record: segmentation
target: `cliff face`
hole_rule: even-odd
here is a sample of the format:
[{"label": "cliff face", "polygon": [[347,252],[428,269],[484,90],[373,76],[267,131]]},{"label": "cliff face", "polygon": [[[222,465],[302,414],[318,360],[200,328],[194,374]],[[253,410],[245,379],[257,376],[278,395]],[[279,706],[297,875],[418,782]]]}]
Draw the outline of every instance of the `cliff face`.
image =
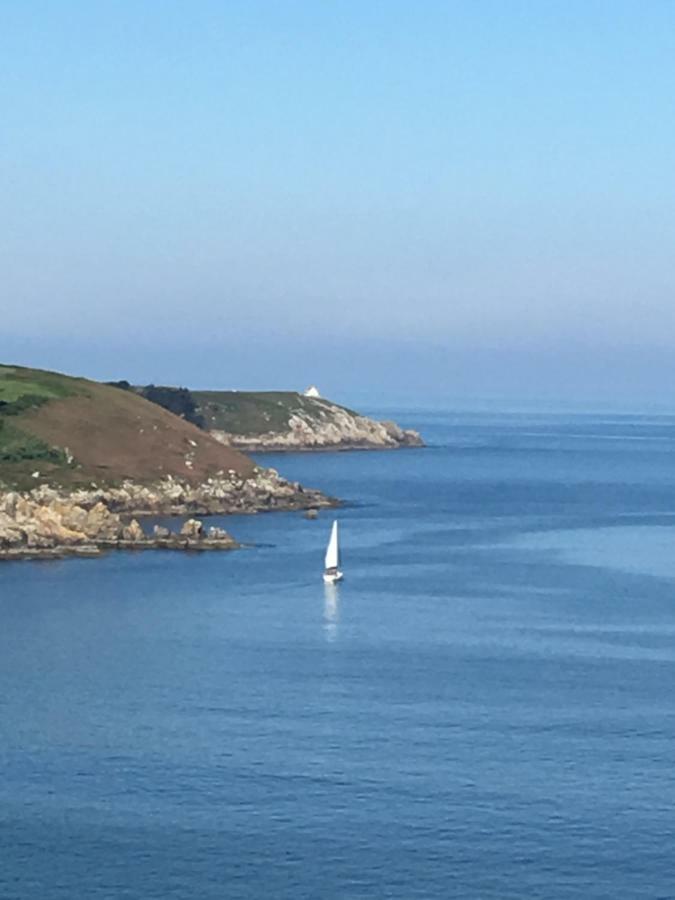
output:
[{"label": "cliff face", "polygon": [[193,392],[199,404],[198,408],[212,436],[228,446],[251,452],[282,451],[372,449],[391,449],[423,446],[423,440],[417,432],[403,429],[393,422],[375,420],[321,398],[309,397],[293,393]]}]

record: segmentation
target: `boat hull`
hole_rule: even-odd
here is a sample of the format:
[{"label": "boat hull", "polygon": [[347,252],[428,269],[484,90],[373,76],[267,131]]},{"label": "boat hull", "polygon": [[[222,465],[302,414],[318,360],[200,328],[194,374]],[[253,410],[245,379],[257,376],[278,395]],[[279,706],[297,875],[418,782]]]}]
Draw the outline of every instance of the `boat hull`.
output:
[{"label": "boat hull", "polygon": [[338,582],[342,580],[344,576],[342,572],[338,571],[334,573],[323,573],[323,579],[324,583],[329,584],[333,584]]}]

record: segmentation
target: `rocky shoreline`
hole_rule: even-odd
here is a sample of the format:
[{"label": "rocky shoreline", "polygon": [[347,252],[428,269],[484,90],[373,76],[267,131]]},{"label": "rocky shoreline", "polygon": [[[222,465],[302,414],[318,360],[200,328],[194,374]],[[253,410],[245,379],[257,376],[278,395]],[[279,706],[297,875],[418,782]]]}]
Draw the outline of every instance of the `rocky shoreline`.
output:
[{"label": "rocky shoreline", "polygon": [[231,471],[198,483],[171,477],[147,485],[126,481],[117,486],[91,486],[70,490],[44,485],[27,492],[7,491],[0,493],[0,560],[19,559],[56,558],[68,555],[93,556],[110,549],[231,550],[239,546],[235,539],[223,529],[205,526],[198,520],[190,518],[177,533],[157,525],[149,535],[144,531],[137,518],[147,516],[180,516],[241,514],[277,510],[308,510],[337,505],[337,501],[315,490],[303,488],[299,483],[286,481],[275,470],[258,468],[251,477],[244,478]]},{"label": "rocky shoreline", "polygon": [[424,447],[424,441],[419,433],[411,429],[402,429],[393,421],[379,421],[353,413],[340,407],[318,400],[314,403],[321,408],[310,415],[298,411],[290,417],[287,431],[272,431],[261,434],[236,434],[214,429],[209,433],[222,443],[248,453],[314,451],[376,450]]}]

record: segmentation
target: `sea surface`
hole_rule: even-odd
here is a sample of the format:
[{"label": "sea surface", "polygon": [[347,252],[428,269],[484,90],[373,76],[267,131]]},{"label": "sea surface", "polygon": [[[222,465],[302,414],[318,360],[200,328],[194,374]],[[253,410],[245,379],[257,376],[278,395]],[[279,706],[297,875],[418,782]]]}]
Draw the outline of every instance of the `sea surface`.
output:
[{"label": "sea surface", "polygon": [[427,413],[399,410],[397,419],[422,431],[431,445],[425,450],[264,457],[284,474],[345,498],[341,519],[345,581],[336,589],[324,588],[320,571],[332,513],[313,521],[287,513],[215,520],[254,546],[230,554],[114,553],[97,560],[2,564],[0,568],[0,897],[4,900],[302,900],[453,898],[614,900],[675,897],[675,416]]}]

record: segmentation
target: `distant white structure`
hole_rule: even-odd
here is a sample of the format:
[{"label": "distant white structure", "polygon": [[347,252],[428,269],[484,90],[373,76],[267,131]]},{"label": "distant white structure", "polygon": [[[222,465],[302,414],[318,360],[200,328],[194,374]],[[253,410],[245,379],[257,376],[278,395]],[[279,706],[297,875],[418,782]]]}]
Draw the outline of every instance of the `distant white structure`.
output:
[{"label": "distant white structure", "polygon": [[318,388],[314,385],[309,386],[304,392],[304,397],[316,398],[320,398],[321,396]]}]

